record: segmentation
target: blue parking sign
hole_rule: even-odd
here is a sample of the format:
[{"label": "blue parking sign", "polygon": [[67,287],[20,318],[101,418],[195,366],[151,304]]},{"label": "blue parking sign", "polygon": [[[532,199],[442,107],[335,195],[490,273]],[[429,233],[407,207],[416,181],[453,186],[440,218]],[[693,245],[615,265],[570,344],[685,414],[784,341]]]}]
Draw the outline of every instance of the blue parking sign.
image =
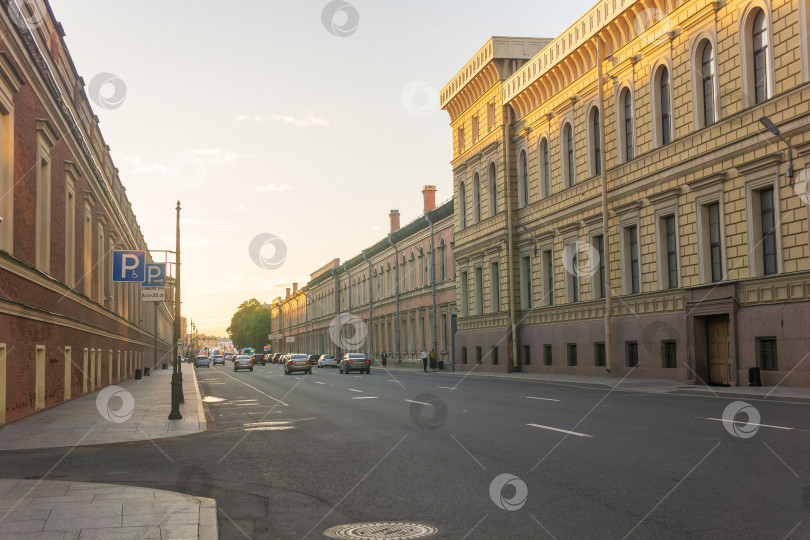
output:
[{"label": "blue parking sign", "polygon": [[145,267],[145,278],[143,286],[148,287],[165,287],[166,269],[166,263],[147,263]]},{"label": "blue parking sign", "polygon": [[144,282],[145,278],[145,252],[134,250],[114,250],[113,255],[113,282]]}]

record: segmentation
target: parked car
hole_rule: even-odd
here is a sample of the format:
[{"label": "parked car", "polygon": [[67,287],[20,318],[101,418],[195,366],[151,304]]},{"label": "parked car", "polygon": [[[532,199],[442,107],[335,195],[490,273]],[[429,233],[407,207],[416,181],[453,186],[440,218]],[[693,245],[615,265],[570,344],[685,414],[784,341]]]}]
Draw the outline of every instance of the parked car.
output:
[{"label": "parked car", "polygon": [[310,363],[312,366],[316,366],[321,355],[319,354],[310,354],[308,358],[309,358]]},{"label": "parked car", "polygon": [[254,365],[258,364],[265,365],[266,363],[264,356],[265,355],[259,354],[253,354],[251,357]]},{"label": "parked car", "polygon": [[337,368],[338,364],[334,356],[335,355],[321,355],[317,362],[319,368],[328,367]]},{"label": "parked car", "polygon": [[312,374],[312,364],[307,354],[289,354],[286,358],[284,366],[284,372],[288,375],[296,371],[302,371],[309,374]]},{"label": "parked car", "polygon": [[273,355],[272,363],[276,364],[281,363],[281,359],[282,355],[281,353],[277,353]]},{"label": "parked car", "polygon": [[212,364],[215,365],[220,364],[224,366],[225,364],[225,356],[223,355],[214,355],[212,358]]},{"label": "parked car", "polygon": [[264,362],[267,363],[272,363],[273,354],[271,353],[269,353],[264,355]]},{"label": "parked car", "polygon": [[202,355],[198,355],[196,358],[195,363],[195,367],[206,367],[210,368],[211,366],[209,357]]},{"label": "parked car", "polygon": [[244,355],[234,356],[234,370],[235,372],[241,369],[247,369],[253,372],[253,361],[250,356]]},{"label": "parked car", "polygon": [[370,361],[365,354],[359,353],[346,353],[340,363],[339,368],[341,374],[345,373],[347,374],[351,371],[358,371],[370,374]]}]

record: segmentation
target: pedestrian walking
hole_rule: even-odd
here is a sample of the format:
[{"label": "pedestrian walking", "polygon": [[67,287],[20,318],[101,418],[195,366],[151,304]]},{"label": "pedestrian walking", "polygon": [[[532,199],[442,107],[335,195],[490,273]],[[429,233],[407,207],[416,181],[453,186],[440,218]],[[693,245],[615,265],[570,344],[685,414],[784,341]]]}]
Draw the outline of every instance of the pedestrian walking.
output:
[{"label": "pedestrian walking", "polygon": [[438,367],[437,362],[437,355],[436,350],[432,348],[430,353],[429,355],[429,359],[431,370],[436,371]]},{"label": "pedestrian walking", "polygon": [[423,349],[420,355],[423,365],[423,369],[425,373],[427,373],[427,369],[429,357],[427,352],[423,347]]},{"label": "pedestrian walking", "polygon": [[381,363],[383,368],[386,368],[387,364],[388,355],[385,350],[383,350],[380,355]]}]

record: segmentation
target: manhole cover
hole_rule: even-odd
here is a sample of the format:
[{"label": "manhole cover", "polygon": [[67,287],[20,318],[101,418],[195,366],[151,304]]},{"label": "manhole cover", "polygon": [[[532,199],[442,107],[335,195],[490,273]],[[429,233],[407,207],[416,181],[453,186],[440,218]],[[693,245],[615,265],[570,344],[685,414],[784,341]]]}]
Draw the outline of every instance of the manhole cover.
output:
[{"label": "manhole cover", "polygon": [[363,524],[356,524],[344,525],[333,527],[324,532],[324,535],[333,538],[343,539],[344,538],[368,540],[377,539],[389,539],[393,540],[422,538],[436,534],[438,530],[434,527],[426,525],[407,523],[365,523]]}]

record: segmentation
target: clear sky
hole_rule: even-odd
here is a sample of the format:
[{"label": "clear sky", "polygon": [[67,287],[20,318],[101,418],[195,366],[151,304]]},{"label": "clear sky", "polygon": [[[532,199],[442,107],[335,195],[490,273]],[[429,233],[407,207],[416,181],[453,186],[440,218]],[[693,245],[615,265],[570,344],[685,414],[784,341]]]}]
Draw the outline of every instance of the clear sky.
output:
[{"label": "clear sky", "polygon": [[[400,209],[403,225],[422,213],[422,185],[437,185],[437,203],[452,197],[452,140],[447,112],[436,110],[437,93],[490,36],[555,37],[595,3],[591,1],[544,2],[353,0],[341,9],[327,0],[145,0],[124,2],[104,0],[50,0],[57,19],[62,22],[71,55],[89,90],[96,89],[94,109],[150,249],[174,249],[175,204],[182,201],[181,228],[183,315],[194,320],[201,332],[223,335],[238,304],[250,298],[269,303],[294,282],[305,285],[311,272],[334,258],[347,259],[388,234],[390,209]],[[270,269],[255,264],[248,253],[251,240],[263,233],[275,235],[287,246],[283,265],[270,246],[261,253],[275,262]],[[324,24],[323,12],[328,5],[334,13]]]}]

